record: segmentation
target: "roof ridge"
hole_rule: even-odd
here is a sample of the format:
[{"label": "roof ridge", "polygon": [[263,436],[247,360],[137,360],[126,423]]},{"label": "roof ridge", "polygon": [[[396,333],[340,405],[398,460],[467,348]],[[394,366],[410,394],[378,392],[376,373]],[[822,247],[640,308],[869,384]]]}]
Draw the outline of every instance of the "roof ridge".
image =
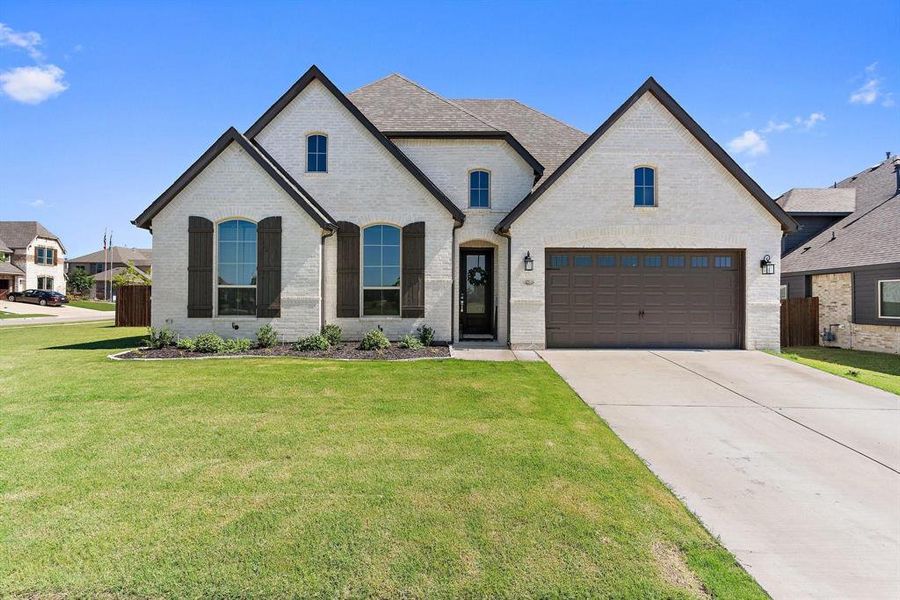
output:
[{"label": "roof ridge", "polygon": [[390,73],[380,78],[365,84],[345,94],[349,96],[364,89],[372,86],[393,76],[398,76],[402,77],[399,73],[393,72],[395,73]]},{"label": "roof ridge", "polygon": [[580,134],[589,135],[588,133],[581,130],[568,123],[545,112],[535,108],[515,98],[462,98],[454,100],[471,101],[513,102],[533,112],[549,119],[559,124]]},{"label": "roof ridge", "polygon": [[461,106],[442,96],[418,83],[399,73],[392,74],[402,79],[408,83],[418,88],[426,93],[443,102],[467,114],[473,118],[483,123],[489,127],[498,131],[504,131],[504,130],[489,122],[480,116],[475,114]]}]

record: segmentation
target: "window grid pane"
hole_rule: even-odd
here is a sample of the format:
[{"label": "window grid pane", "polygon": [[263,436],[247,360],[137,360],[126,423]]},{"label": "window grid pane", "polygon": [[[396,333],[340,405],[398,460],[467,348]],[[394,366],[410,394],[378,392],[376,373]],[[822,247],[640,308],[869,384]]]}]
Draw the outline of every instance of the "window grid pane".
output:
[{"label": "window grid pane", "polygon": [[217,266],[218,304],[218,314],[224,316],[251,316],[256,314],[257,250],[257,227],[255,223],[236,219],[220,223],[217,228],[218,246]]},{"label": "window grid pane", "polygon": [[374,225],[363,230],[363,315],[368,316],[400,316],[401,253],[400,251],[401,235],[399,228],[388,225]]},{"label": "window grid pane", "polygon": [[900,280],[894,281],[884,281],[880,282],[880,288],[879,292],[880,300],[880,315],[883,317],[900,317]]},{"label": "window grid pane", "polygon": [[654,172],[652,168],[646,167],[637,167],[634,172],[635,176],[634,203],[635,206],[655,206],[654,181]]},{"label": "window grid pane", "polygon": [[489,192],[490,186],[490,177],[488,172],[484,171],[472,171],[470,174],[470,207],[477,208],[488,208],[490,204],[490,196]]},{"label": "window grid pane", "polygon": [[311,135],[307,137],[307,172],[327,172],[327,137],[322,135]]}]

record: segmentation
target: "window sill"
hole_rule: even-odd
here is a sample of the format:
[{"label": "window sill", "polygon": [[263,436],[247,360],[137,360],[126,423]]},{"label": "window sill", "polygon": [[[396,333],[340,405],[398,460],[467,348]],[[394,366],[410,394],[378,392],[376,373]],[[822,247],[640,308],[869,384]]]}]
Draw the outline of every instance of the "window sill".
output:
[{"label": "window sill", "polygon": [[214,321],[218,322],[233,321],[237,321],[246,322],[255,321],[259,320],[259,317],[253,316],[223,316],[219,315],[211,318]]}]

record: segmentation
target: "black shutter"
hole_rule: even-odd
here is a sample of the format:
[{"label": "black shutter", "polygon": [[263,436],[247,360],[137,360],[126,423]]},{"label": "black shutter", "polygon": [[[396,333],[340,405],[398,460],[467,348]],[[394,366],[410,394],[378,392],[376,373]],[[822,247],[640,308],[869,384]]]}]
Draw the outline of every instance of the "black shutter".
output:
[{"label": "black shutter", "polygon": [[360,317],[359,295],[360,269],[360,227],[352,223],[340,221],[336,223],[338,227],[337,238],[337,317]]},{"label": "black shutter", "polygon": [[402,230],[402,288],[401,295],[402,317],[411,318],[424,317],[425,307],[425,222],[416,222],[406,225]]},{"label": "black shutter", "polygon": [[280,317],[281,268],[282,257],[281,250],[281,216],[265,218],[257,223],[257,317],[264,318],[273,318]]},{"label": "black shutter", "polygon": [[213,302],[213,224],[210,220],[196,216],[189,216],[188,258],[188,318],[212,318]]}]

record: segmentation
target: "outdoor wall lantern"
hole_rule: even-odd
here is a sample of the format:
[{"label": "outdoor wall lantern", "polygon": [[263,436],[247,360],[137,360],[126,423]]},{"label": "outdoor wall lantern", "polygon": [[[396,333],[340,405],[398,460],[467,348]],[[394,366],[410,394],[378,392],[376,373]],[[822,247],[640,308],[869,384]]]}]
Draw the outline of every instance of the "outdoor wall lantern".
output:
[{"label": "outdoor wall lantern", "polygon": [[524,258],[524,265],[525,271],[533,271],[534,261],[530,254],[529,250]]},{"label": "outdoor wall lantern", "polygon": [[760,261],[760,265],[762,274],[766,275],[770,275],[775,273],[775,265],[771,261],[770,255],[765,255],[763,259]]}]

